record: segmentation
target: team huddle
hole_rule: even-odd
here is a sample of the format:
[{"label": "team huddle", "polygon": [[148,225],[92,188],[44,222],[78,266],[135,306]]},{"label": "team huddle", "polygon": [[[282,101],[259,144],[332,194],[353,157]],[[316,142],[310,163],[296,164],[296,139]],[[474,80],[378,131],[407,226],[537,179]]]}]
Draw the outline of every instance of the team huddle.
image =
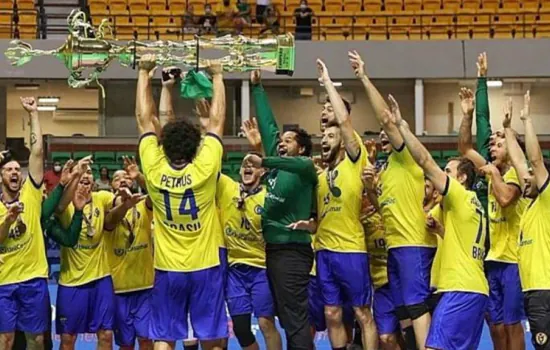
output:
[{"label": "team huddle", "polygon": [[[139,132],[139,162],[125,157],[124,168],[113,175],[112,191],[93,192],[92,157],[64,165],[59,185],[43,199],[43,148],[36,101],[32,98],[20,99],[30,121],[30,153],[27,179],[23,179],[20,164],[1,153],[2,177],[0,224],[0,350],[13,348],[16,331],[24,332],[28,349],[44,349],[45,336],[51,329],[44,234],[61,245],[61,268],[56,309],[56,331],[61,337],[61,349],[74,349],[78,333],[97,333],[98,349],[113,349],[113,340],[123,349],[171,349],[182,340],[186,349],[227,349],[228,313],[241,348],[252,350],[260,348],[251,327],[251,316],[257,317],[267,350],[283,349],[275,315],[284,329],[287,349],[313,349],[315,332],[327,331],[332,348],[469,350],[478,348],[484,322],[488,322],[495,349],[520,350],[525,348],[522,320],[528,318],[535,349],[549,349],[550,271],[543,262],[550,261],[550,223],[549,164],[544,161],[530,114],[530,95],[527,91],[520,116],[525,128],[525,147],[511,127],[512,103],[505,105],[503,129],[491,131],[487,90],[487,55],[479,55],[477,92],[464,88],[459,93],[463,114],[458,141],[460,157],[449,159],[443,171],[403,119],[397,101],[390,95],[387,103],[367,76],[364,62],[357,52],[348,52],[351,67],[363,86],[381,128],[379,144],[388,159],[378,162],[376,141],[364,142],[351,123],[351,104],[339,95],[322,60],[317,61],[319,79],[328,94],[320,115],[321,157],[312,157],[312,137],[303,129],[280,130],[257,71],[251,73],[251,93],[258,117],[244,122],[242,128],[252,148],[241,164],[239,182],[221,173],[226,106],[222,66],[211,62],[207,68],[213,83],[213,98],[196,102],[200,126],[174,114],[171,91],[178,80],[170,69],[165,69],[158,111],[151,91],[156,59],[148,54],[140,59],[136,98],[136,116]],[[134,181],[148,194],[131,193]],[[476,145],[471,139],[474,118],[477,130]]]}]

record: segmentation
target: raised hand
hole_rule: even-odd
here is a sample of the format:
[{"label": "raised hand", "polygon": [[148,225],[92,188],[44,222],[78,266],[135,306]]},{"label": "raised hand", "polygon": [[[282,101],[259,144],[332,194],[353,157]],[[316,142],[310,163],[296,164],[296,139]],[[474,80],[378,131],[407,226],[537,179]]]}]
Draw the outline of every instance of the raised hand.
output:
[{"label": "raised hand", "polygon": [[328,69],[327,69],[325,64],[321,59],[317,59],[316,62],[318,75],[318,79],[320,83],[323,83],[331,81],[328,73]]},{"label": "raised hand", "polygon": [[0,154],[0,163],[2,163],[6,157],[6,156],[9,152],[9,150],[3,150],[5,151],[1,151]]},{"label": "raised hand", "polygon": [[402,117],[398,103],[392,95],[390,94],[388,97],[389,104],[390,110],[386,111],[386,115],[389,111],[390,115],[390,122],[391,120],[394,124],[399,125],[403,123],[404,121]]},{"label": "raised hand", "polygon": [[349,51],[348,53],[348,57],[352,67],[354,71],[354,73],[357,78],[361,78],[365,76],[366,75],[365,70],[365,64],[364,62],[358,53],[354,50],[355,51]]},{"label": "raised hand", "polygon": [[132,194],[128,188],[120,188],[118,192],[121,198],[123,205],[127,208],[132,208],[147,197],[146,195],[142,195],[138,193],[134,194]]},{"label": "raised hand", "polygon": [[73,205],[77,211],[82,211],[88,201],[88,197],[84,191],[78,191],[74,194],[73,201]]},{"label": "raised hand", "polygon": [[377,175],[376,168],[371,164],[364,168],[362,174],[362,179],[364,186],[367,190],[374,190],[376,186],[376,179]]},{"label": "raised hand", "polygon": [[498,169],[495,165],[491,163],[488,163],[480,168],[479,167],[479,171],[485,175],[492,177],[495,176],[500,173]]},{"label": "raised hand", "polygon": [[250,74],[250,80],[253,85],[256,85],[261,83],[261,71],[259,70],[252,70]]},{"label": "raised hand", "polygon": [[73,171],[75,171],[80,175],[84,174],[90,167],[93,164],[92,155],[88,155],[80,160],[78,162],[74,168],[73,167]]},{"label": "raised hand", "polygon": [[243,161],[246,164],[248,164],[256,168],[261,168],[262,166],[262,158],[257,155],[253,154],[249,154],[247,155],[246,155]]},{"label": "raised hand", "polygon": [[222,74],[223,70],[222,64],[218,62],[213,60],[208,60],[206,68],[209,74],[213,76],[215,75]]},{"label": "raised hand", "polygon": [[530,92],[528,89],[526,93],[524,96],[524,105],[520,113],[520,116],[521,120],[525,121],[526,119],[530,118]]},{"label": "raised hand", "polygon": [[137,163],[134,157],[123,156],[123,167],[126,172],[130,178],[133,181],[137,179],[140,174],[139,168]]},{"label": "raised hand", "polygon": [[509,128],[511,127],[512,113],[513,107],[512,100],[512,99],[511,96],[503,108],[504,117],[503,122],[503,127],[505,128]]},{"label": "raised hand", "polygon": [[365,140],[364,142],[365,148],[366,146],[367,154],[368,158],[371,163],[374,163],[376,159],[377,151],[376,141],[373,139],[368,139],[370,140]]},{"label": "raised hand", "polygon": [[7,209],[8,209],[7,214],[5,219],[8,224],[10,225],[14,223],[22,212],[23,211],[23,207],[21,203],[20,202],[17,202],[10,204]]},{"label": "raised hand", "polygon": [[473,114],[475,107],[475,98],[473,92],[469,89],[464,87],[460,89],[459,95],[461,102],[461,107],[463,114],[471,117]]},{"label": "raised hand", "polygon": [[22,105],[25,110],[29,113],[37,112],[37,105],[36,101],[34,97],[20,97],[20,100]]},{"label": "raised hand", "polygon": [[488,68],[487,56],[486,52],[485,52],[478,54],[477,62],[476,62],[478,73],[478,77],[486,77]]},{"label": "raised hand", "polygon": [[444,228],[432,215],[428,215],[426,221],[426,226],[429,232],[443,236],[444,234]]},{"label": "raised hand", "polygon": [[145,54],[140,58],[138,66],[140,70],[146,71],[149,75],[149,79],[150,77],[151,79],[154,74],[156,67],[156,56],[151,54]]},{"label": "raised hand", "polygon": [[256,146],[261,145],[261,135],[259,131],[257,122],[256,118],[254,118],[244,121],[241,127],[241,130],[245,135],[251,145]]},{"label": "raised hand", "polygon": [[72,159],[69,159],[64,165],[61,172],[60,179],[59,183],[64,186],[71,182],[74,177],[75,177],[76,173],[77,172],[73,172],[73,168],[74,162]]},{"label": "raised hand", "polygon": [[169,88],[173,87],[175,85],[177,77],[173,74],[171,72],[176,69],[179,69],[176,67],[168,67],[162,69],[163,75],[163,76],[166,75],[170,78],[165,80],[163,78],[162,81],[162,85]]}]

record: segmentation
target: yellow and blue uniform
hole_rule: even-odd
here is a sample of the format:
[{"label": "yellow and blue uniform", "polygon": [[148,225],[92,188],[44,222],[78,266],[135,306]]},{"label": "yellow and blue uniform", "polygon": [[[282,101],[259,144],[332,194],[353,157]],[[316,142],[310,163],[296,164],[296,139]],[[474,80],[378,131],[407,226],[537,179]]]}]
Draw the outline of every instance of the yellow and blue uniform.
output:
[{"label": "yellow and blue uniform", "polygon": [[[343,305],[348,298],[353,306],[360,306],[371,305],[371,281],[369,271],[369,259],[366,248],[365,235],[360,219],[362,203],[363,184],[361,178],[361,174],[368,162],[366,149],[360,140],[359,136],[355,133],[360,145],[359,153],[354,160],[346,153],[341,161],[332,169],[327,168],[318,177],[317,200],[318,227],[316,232],[315,245],[317,269],[317,278],[319,282],[325,305]],[[351,268],[357,274],[348,274]]]},{"label": "yellow and blue uniform", "polygon": [[[91,193],[91,199],[85,206],[83,210],[83,223],[77,244],[73,247],[61,247],[61,266],[57,301],[56,330],[58,334],[94,333],[102,329],[113,329],[114,321],[114,296],[112,280],[110,276],[110,268],[107,260],[106,243],[105,235],[110,234],[104,230],[105,218],[112,207],[114,200],[114,194],[105,191]],[[60,214],[59,218],[63,227],[69,227],[75,208],[71,202],[66,209]],[[86,221],[90,222],[90,231]],[[73,307],[78,304],[81,307]]]},{"label": "yellow and blue uniform", "polygon": [[550,296],[550,268],[546,262],[550,260],[550,239],[549,235],[550,229],[550,192],[548,185],[550,181],[550,176],[539,190],[538,196],[529,204],[521,218],[518,259],[522,287],[525,299],[525,309],[531,330],[533,342],[536,349],[545,349],[548,345],[548,335],[550,331],[547,319],[550,312],[549,304]]},{"label": "yellow and blue uniform", "polygon": [[[29,174],[22,186],[17,201],[23,206],[23,210],[18,219],[9,229],[8,236],[0,246],[0,307],[1,311],[0,322],[0,333],[10,333],[19,330],[35,334],[43,333],[47,330],[50,318],[48,289],[47,285],[48,267],[46,257],[44,239],[40,222],[42,202],[42,193],[41,184],[37,184]],[[4,222],[8,212],[6,205],[13,203],[6,203],[2,200],[0,207],[0,222]]]},{"label": "yellow and blue uniform", "polygon": [[125,216],[112,232],[107,233],[107,255],[114,286],[116,306],[115,323],[115,341],[118,346],[133,346],[137,337],[148,338],[150,315],[151,311],[150,304],[150,296],[154,281],[153,254],[153,247],[151,225],[153,213],[152,208],[148,208],[147,203],[144,199],[127,212]]},{"label": "yellow and blue uniform", "polygon": [[372,278],[374,288],[373,305],[373,315],[377,328],[378,334],[393,334],[399,330],[399,321],[395,313],[395,307],[388,281],[387,270],[387,260],[388,256],[384,225],[381,215],[376,212],[366,217],[364,224],[365,233],[367,237],[366,242],[370,258],[370,271]]},{"label": "yellow and blue uniform", "polygon": [[215,339],[227,337],[227,321],[224,308],[223,278],[219,255],[221,226],[215,200],[218,178],[221,168],[223,149],[221,140],[215,134],[206,134],[196,156],[192,162],[180,167],[173,166],[167,158],[154,133],[142,134],[139,145],[139,152],[148,192],[153,205],[155,257],[154,255],[155,279],[151,304],[152,309],[151,336],[153,340],[175,341],[188,338],[188,314],[189,312],[197,339]]},{"label": "yellow and blue uniform", "polygon": [[[492,189],[492,180],[488,178],[489,189],[488,200],[490,247],[486,260],[485,269],[490,288],[489,301],[489,322],[496,324],[514,325],[524,319],[524,308],[519,271],[517,262],[518,256],[518,243],[520,220],[527,204],[527,200],[519,197],[515,202],[506,207],[502,207],[496,199]],[[515,169],[511,168],[503,175],[503,181],[520,189],[519,180]]]},{"label": "yellow and blue uniform", "polygon": [[[221,221],[228,251],[229,267],[226,288],[226,298],[229,312],[231,316],[253,314],[257,317],[272,317],[275,313],[273,300],[269,285],[265,267],[265,243],[262,236],[261,219],[266,192],[265,188],[259,186],[252,190],[246,191],[243,186],[225,175],[221,175],[218,184],[216,200],[220,209]],[[240,333],[235,335],[240,339]]]},{"label": "yellow and blue uniform", "polygon": [[436,238],[426,230],[423,203],[425,193],[424,175],[422,169],[417,165],[409,151],[404,144],[393,150],[380,174],[377,188],[378,200],[385,227],[388,250],[388,274],[391,291],[396,307],[400,309],[401,318],[405,318],[406,313],[402,312],[403,307],[410,307],[409,313],[413,313],[415,318],[421,316],[417,310],[423,309],[422,313],[427,312],[426,301],[431,294],[430,289],[430,272],[433,259],[435,254]]},{"label": "yellow and blue uniform", "polygon": [[[445,228],[445,232],[441,248],[440,272],[437,283],[438,291],[442,296],[434,313],[425,347],[437,349],[477,349],[481,336],[485,312],[488,300],[488,285],[483,268],[485,233],[485,220],[483,208],[473,191],[469,191],[455,179],[448,177],[443,194],[442,215]],[[469,326],[464,328],[466,321]]]}]

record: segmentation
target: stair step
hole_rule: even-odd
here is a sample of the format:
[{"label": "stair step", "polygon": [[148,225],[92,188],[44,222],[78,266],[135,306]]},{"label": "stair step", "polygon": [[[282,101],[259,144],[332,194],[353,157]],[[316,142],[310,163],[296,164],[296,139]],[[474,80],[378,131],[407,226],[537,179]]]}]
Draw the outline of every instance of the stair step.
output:
[{"label": "stair step", "polygon": [[78,7],[79,3],[79,1],[77,0],[44,0],[44,6],[52,5],[64,5]]},{"label": "stair step", "polygon": [[45,11],[47,15],[64,15],[68,16],[74,9],[78,9],[78,6],[45,6]]}]

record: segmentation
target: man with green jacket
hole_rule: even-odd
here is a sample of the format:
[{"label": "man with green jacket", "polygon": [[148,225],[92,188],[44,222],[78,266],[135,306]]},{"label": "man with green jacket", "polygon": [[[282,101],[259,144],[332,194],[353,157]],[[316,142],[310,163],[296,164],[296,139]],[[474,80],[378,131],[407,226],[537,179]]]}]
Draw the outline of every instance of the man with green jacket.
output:
[{"label": "man with green jacket", "polygon": [[312,215],[317,176],[314,164],[310,158],[312,150],[311,136],[303,129],[295,128],[286,131],[281,135],[261,82],[259,71],[254,71],[251,76],[252,94],[256,106],[257,118],[265,156],[249,155],[244,159],[256,167],[267,168],[267,192],[262,217],[262,227],[264,239],[266,243],[266,267],[271,290],[275,300],[277,315],[286,334],[287,348],[291,350],[312,349],[313,341],[309,328],[308,309],[308,288],[309,276],[313,263],[310,231],[298,229],[292,223],[308,221]]}]

